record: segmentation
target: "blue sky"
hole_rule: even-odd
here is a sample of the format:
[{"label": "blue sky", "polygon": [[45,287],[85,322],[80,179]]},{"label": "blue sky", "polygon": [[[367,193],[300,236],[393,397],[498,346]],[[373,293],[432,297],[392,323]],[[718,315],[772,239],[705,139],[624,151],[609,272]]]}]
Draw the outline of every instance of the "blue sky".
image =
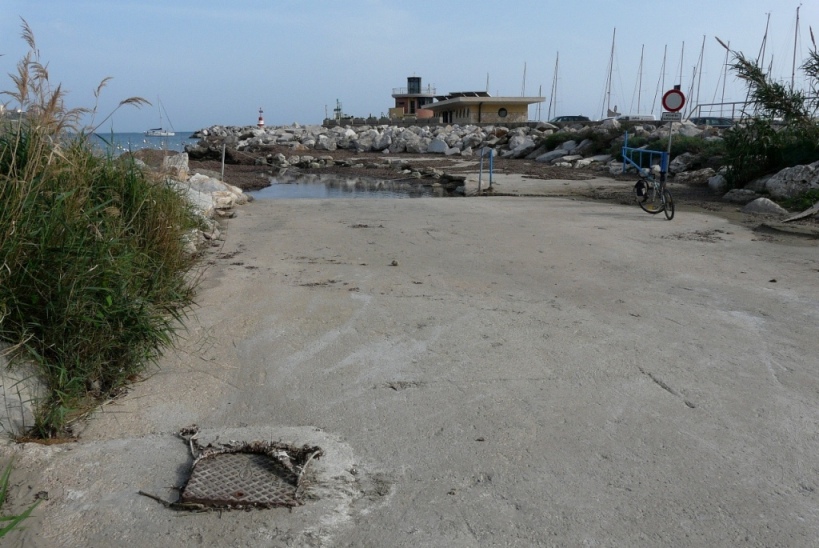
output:
[{"label": "blue sky", "polygon": [[[112,77],[101,96],[98,119],[104,118],[122,98],[141,96],[155,103],[159,96],[176,131],[194,130],[214,125],[253,125],[262,106],[267,125],[318,124],[340,99],[345,113],[358,116],[379,115],[393,105],[392,88],[406,86],[406,77],[416,75],[441,92],[486,89],[493,95],[545,95],[539,117],[546,119],[558,51],[560,60],[553,112],[557,114],[583,114],[595,119],[603,114],[612,35],[617,28],[610,103],[624,112],[642,111],[659,113],[662,60],[666,48],[665,90],[678,82],[703,104],[721,100],[724,53],[714,36],[756,59],[770,14],[766,66],[772,61],[773,76],[790,82],[798,0],[623,1],[481,0],[245,0],[241,2],[165,0],[0,0],[0,90],[11,89],[8,76],[27,49],[21,36],[21,17],[32,27],[42,60],[48,63],[51,81],[68,89],[68,106],[93,106],[93,90],[104,77]],[[159,123],[157,108],[120,109],[101,130],[142,131]],[[806,58],[811,45],[809,26],[819,38],[819,3],[811,0],[801,5],[797,63]],[[729,72],[724,100],[743,100],[744,87]],[[692,80],[705,36],[701,75]],[[638,86],[641,51],[643,47],[642,86]],[[537,108],[532,106],[529,116],[537,120]]]}]

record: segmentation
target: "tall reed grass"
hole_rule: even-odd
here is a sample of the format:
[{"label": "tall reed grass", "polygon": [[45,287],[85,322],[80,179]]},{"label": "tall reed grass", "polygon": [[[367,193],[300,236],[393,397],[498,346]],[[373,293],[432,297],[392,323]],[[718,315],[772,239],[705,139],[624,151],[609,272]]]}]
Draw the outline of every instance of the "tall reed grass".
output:
[{"label": "tall reed grass", "polygon": [[[28,55],[18,63],[14,89],[4,93],[21,105],[26,114],[20,121],[4,121],[0,127],[0,339],[13,344],[20,355],[35,360],[50,395],[45,401],[37,402],[33,431],[25,434],[40,437],[60,436],[72,414],[88,409],[97,399],[111,394],[158,358],[163,350],[172,345],[187,308],[192,304],[195,282],[190,274],[197,260],[184,250],[184,235],[198,224],[190,205],[176,190],[139,169],[132,161],[98,154],[87,138],[96,128],[78,126],[83,115],[94,119],[97,109],[66,109],[61,87],[51,88],[46,67],[40,63],[33,35],[24,20],[23,37],[31,47]],[[148,102],[132,97],[118,104],[139,106]],[[97,98],[107,79],[96,89]]]}]

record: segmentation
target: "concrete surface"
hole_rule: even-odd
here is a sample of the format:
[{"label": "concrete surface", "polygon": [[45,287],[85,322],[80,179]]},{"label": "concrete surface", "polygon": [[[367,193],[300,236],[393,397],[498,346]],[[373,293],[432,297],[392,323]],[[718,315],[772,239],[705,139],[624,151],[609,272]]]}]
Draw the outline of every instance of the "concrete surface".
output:
[{"label": "concrete surface", "polygon": [[[706,214],[679,212],[672,222],[630,206],[551,198],[257,201],[241,208],[227,226],[224,247],[214,250],[185,340],[152,375],[92,417],[78,443],[55,446],[5,445],[0,452],[16,459],[8,511],[24,507],[40,491],[49,493],[23,531],[10,538],[24,546],[579,546],[813,546],[819,536],[819,338],[819,257],[815,244],[781,240]],[[308,503],[300,508],[199,514],[178,513],[136,493],[143,489],[172,500],[190,462],[187,447],[173,432],[194,423],[221,439],[269,439],[321,445],[327,454],[313,468]]]}]

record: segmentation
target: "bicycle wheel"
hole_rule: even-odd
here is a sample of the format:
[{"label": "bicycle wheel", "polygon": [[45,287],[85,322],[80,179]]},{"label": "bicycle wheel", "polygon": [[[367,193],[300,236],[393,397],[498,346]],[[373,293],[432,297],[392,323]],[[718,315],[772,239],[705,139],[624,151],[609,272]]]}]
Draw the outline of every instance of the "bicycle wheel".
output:
[{"label": "bicycle wheel", "polygon": [[640,178],[637,182],[633,188],[634,193],[636,201],[639,203],[646,201],[647,197],[648,190],[650,187],[649,183],[646,179]]},{"label": "bicycle wheel", "polygon": [[674,216],[675,209],[673,199],[671,193],[667,190],[663,190],[665,203],[664,208],[664,212],[667,220],[672,220]]},{"label": "bicycle wheel", "polygon": [[638,201],[638,203],[643,210],[651,214],[658,214],[663,208],[662,198],[658,188],[651,183],[646,192],[646,195],[643,201]]}]

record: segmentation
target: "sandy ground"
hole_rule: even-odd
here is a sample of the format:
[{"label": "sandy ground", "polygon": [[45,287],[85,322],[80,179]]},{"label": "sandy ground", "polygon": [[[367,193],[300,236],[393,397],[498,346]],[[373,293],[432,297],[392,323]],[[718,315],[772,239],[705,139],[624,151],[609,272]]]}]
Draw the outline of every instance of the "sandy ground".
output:
[{"label": "sandy ground", "polygon": [[[91,417],[77,443],[50,446],[6,444],[0,451],[15,460],[8,512],[48,494],[24,529],[9,540],[25,546],[743,546],[814,546],[819,534],[819,340],[819,257],[815,241],[760,228],[760,221],[739,218],[735,206],[710,212],[681,204],[673,222],[642,212],[636,205],[553,196],[626,193],[631,184],[608,179],[542,181],[510,176],[497,184],[531,196],[448,199],[255,201],[227,221],[225,241],[210,251],[198,301],[179,349],[165,356],[158,370]],[[326,454],[309,467],[306,504],[298,508],[210,513],[175,512],[137,493],[140,489],[173,501],[191,463],[187,446],[174,432],[197,423],[206,439],[273,440],[321,445]]]}]

